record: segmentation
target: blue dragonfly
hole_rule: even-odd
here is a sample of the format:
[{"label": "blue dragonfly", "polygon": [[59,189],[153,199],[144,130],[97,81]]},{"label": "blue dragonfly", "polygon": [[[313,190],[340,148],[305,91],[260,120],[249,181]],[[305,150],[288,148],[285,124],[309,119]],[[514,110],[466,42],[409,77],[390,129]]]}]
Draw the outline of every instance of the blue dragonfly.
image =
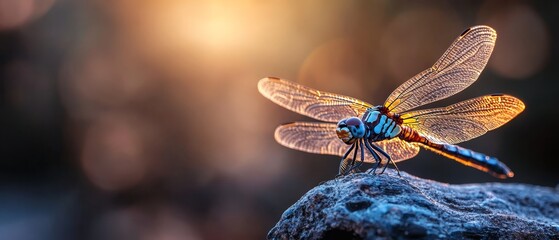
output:
[{"label": "blue dragonfly", "polygon": [[512,96],[503,94],[491,94],[467,100],[445,107],[417,110],[417,107],[449,97],[463,90],[475,82],[486,65],[494,47],[497,35],[493,28],[486,26],[475,26],[467,29],[457,38],[432,67],[421,72],[405,82],[393,91],[382,105],[374,105],[348,96],[316,90],[290,81],[272,77],[261,79],[257,85],[261,94],[275,103],[297,113],[319,120],[324,122],[295,122],[278,126],[274,135],[277,142],[287,147],[311,153],[342,156],[338,174],[343,175],[358,171],[362,163],[367,162],[376,164],[369,171],[374,174],[383,172],[390,163],[397,169],[396,163],[411,158],[418,154],[421,147],[500,178],[514,177],[514,173],[503,163],[496,158],[455,145],[477,137],[505,124],[524,110],[525,106],[522,101]]}]

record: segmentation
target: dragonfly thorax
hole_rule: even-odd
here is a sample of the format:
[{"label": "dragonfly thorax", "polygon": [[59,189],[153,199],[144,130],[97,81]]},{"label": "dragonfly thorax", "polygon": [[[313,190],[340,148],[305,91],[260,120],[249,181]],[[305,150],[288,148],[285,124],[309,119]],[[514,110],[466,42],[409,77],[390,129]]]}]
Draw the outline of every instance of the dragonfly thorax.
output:
[{"label": "dragonfly thorax", "polygon": [[350,117],[342,120],[338,122],[336,130],[337,135],[344,143],[349,144],[353,144],[356,140],[364,137],[366,132],[366,128],[364,123],[359,118],[355,117]]},{"label": "dragonfly thorax", "polygon": [[400,126],[401,120],[399,115],[388,112],[386,108],[382,106],[378,106],[376,107],[370,108],[363,114],[362,121],[366,127],[366,137],[374,141],[378,141],[386,139],[390,139],[396,137],[402,131]]}]

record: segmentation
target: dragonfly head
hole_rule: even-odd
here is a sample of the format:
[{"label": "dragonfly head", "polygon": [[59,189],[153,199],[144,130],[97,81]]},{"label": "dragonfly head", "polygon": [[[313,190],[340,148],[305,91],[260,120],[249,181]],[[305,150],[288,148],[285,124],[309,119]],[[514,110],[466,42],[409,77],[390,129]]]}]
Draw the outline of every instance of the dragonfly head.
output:
[{"label": "dragonfly head", "polygon": [[353,143],[358,139],[364,137],[365,133],[365,126],[363,122],[359,118],[355,117],[351,117],[342,120],[338,122],[336,132],[338,137],[345,143],[349,145]]}]

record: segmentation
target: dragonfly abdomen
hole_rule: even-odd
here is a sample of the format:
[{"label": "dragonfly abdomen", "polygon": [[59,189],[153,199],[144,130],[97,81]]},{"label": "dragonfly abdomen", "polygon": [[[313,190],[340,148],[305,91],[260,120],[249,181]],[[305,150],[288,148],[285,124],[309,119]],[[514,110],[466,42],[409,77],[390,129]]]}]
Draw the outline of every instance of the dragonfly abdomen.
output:
[{"label": "dragonfly abdomen", "polygon": [[514,173],[503,163],[496,158],[455,145],[446,143],[439,143],[431,141],[420,134],[416,131],[408,127],[402,127],[402,131],[399,137],[405,141],[421,143],[422,146],[427,149],[457,161],[463,164],[489,173],[497,177],[502,178],[513,177]]}]

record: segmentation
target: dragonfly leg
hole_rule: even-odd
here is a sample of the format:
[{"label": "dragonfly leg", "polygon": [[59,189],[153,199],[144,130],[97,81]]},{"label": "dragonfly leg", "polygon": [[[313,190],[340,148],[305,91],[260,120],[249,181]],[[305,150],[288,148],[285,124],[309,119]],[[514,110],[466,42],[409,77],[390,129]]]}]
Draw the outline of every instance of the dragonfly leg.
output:
[{"label": "dragonfly leg", "polygon": [[381,160],[380,156],[375,152],[371,146],[371,143],[369,141],[365,141],[365,145],[370,153],[371,153],[373,157],[377,163],[376,164],[372,169],[372,172],[370,169],[369,172],[370,173],[376,174],[376,169],[379,167]]},{"label": "dragonfly leg", "polygon": [[[359,140],[358,143],[361,150],[360,161],[355,165],[353,165],[354,162],[352,162],[352,165],[351,169],[349,170],[350,174],[352,172],[357,172],[357,171],[361,166],[364,162],[365,158],[365,154],[364,149],[365,148],[363,142],[365,140]],[[355,161],[355,157],[354,160]]]},{"label": "dragonfly leg", "polygon": [[390,161],[394,166],[397,171],[399,177],[400,176],[401,177],[400,171],[399,170],[397,166],[393,160],[391,158]]},{"label": "dragonfly leg", "polygon": [[364,148],[365,150],[364,142],[363,138],[360,142],[361,153],[361,157],[360,161],[361,160],[357,166],[357,169],[359,169],[364,162],[365,160],[365,153]]},{"label": "dragonfly leg", "polygon": [[376,148],[372,148],[375,146],[372,142],[372,140],[370,140],[368,146],[370,147],[374,150],[370,151],[375,154],[372,155],[374,156],[377,163],[374,167],[373,169],[373,173],[376,174],[376,170],[381,166],[382,162],[382,160],[380,156],[376,153],[375,149],[378,149]]},{"label": "dragonfly leg", "polygon": [[401,176],[398,168],[394,161],[392,160],[389,154],[388,154],[383,150],[379,147],[374,144],[371,143],[371,146],[377,150],[384,156],[388,159],[388,161],[386,165],[384,167],[381,173],[381,174],[384,173],[384,172],[389,164],[390,163],[392,163],[396,169],[398,173],[399,176]]},{"label": "dragonfly leg", "polygon": [[350,166],[350,168],[348,169],[346,174],[352,173],[352,172],[354,169],[355,163],[357,156],[357,154],[359,150],[359,143],[358,141],[354,143],[355,147],[355,148],[352,160]]},{"label": "dragonfly leg", "polygon": [[335,176],[338,177],[344,175],[348,172],[346,171],[348,167],[351,163],[351,160],[347,158],[348,156],[352,151],[355,147],[355,144],[353,144],[346,152],[343,156],[340,162],[339,171],[339,173]]},{"label": "dragonfly leg", "polygon": [[383,174],[387,168],[387,167],[390,163],[390,160],[388,160],[388,161],[384,166],[380,174]]}]

